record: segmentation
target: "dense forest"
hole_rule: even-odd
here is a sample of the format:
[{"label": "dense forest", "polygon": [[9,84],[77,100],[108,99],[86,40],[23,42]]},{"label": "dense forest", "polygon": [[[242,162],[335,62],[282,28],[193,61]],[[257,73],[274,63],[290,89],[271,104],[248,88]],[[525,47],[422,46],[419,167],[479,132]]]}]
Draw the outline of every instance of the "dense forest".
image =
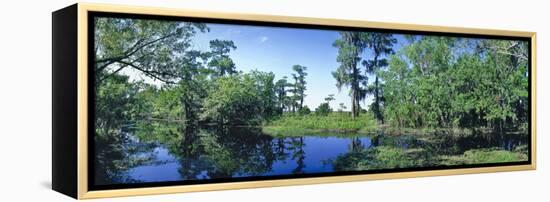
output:
[{"label": "dense forest", "polygon": [[[334,110],[327,104],[316,106],[303,106],[307,90],[308,67],[297,65],[282,68],[292,68],[294,73],[276,81],[274,73],[257,71],[245,72],[238,71],[229,53],[237,48],[232,40],[210,40],[210,51],[202,52],[190,49],[194,35],[210,30],[205,24],[104,18],[96,21],[96,56],[97,128],[107,130],[118,121],[141,120],[167,120],[181,122],[188,125],[201,124],[238,125],[261,125],[284,114],[295,115],[306,115],[313,111],[320,116],[327,115]],[[337,60],[340,64],[332,73],[338,89],[347,89],[352,103],[350,117],[373,116],[381,124],[397,127],[422,128],[478,127],[501,131],[526,127],[528,116],[528,58],[527,43],[522,41],[458,38],[454,37],[406,35],[408,43],[396,51],[393,47],[397,40],[390,33],[352,32],[340,32],[340,38],[331,44],[339,50]],[[118,73],[127,68],[161,83],[156,85],[141,81],[129,82],[129,76]],[[371,52],[372,58],[361,58],[361,52]],[[361,102],[368,98],[373,102],[368,106],[361,106]],[[330,103],[332,95],[327,95],[326,103]],[[347,107],[342,105],[340,111]]]},{"label": "dense forest", "polygon": [[[286,67],[293,73],[286,75],[276,75],[272,72],[254,70],[242,72],[230,55],[239,47],[231,40],[211,39],[207,51],[194,49],[193,45],[195,36],[211,31],[207,24],[183,22],[112,18],[95,18],[94,48],[96,117],[95,122],[96,133],[95,138],[99,146],[96,162],[111,165],[113,148],[102,150],[105,144],[120,150],[115,144],[120,138],[121,127],[130,126],[141,129],[136,133],[141,139],[174,142],[182,141],[180,136],[159,137],[160,131],[172,129],[155,127],[156,122],[165,122],[184,134],[190,129],[204,126],[225,128],[230,127],[258,127],[265,133],[276,136],[285,135],[295,137],[313,132],[369,133],[390,130],[421,130],[480,131],[484,133],[526,133],[529,120],[529,64],[528,45],[526,41],[423,35],[403,35],[404,41],[399,42],[393,33],[342,31],[334,42],[326,45],[337,49],[336,65],[330,73],[336,90],[349,96],[350,106],[340,103],[338,109],[333,109],[330,104],[336,95],[328,93],[318,106],[307,106],[304,101],[308,94],[308,74],[317,68],[298,64]],[[177,153],[190,148],[182,148],[173,142],[170,152]],[[303,144],[303,139],[298,138],[293,146]],[[336,167],[346,166],[339,162]]]},{"label": "dense forest", "polygon": [[[192,37],[198,32],[205,32],[209,30],[204,24],[118,19],[107,18],[96,21],[96,76],[97,128],[107,129],[118,121],[126,122],[130,120],[159,119],[181,122],[188,125],[203,123],[212,123],[224,125],[257,125],[271,117],[281,115],[284,109],[295,111],[302,109],[305,87],[306,68],[299,65],[292,67],[296,72],[292,77],[292,82],[285,79],[274,81],[275,75],[269,72],[254,71],[246,73],[238,72],[228,53],[237,48],[232,41],[222,40],[214,40],[210,42],[210,52],[201,52],[190,49]],[[163,84],[154,85],[141,81],[133,82],[129,81],[129,76],[118,73],[124,69],[130,69]]]}]

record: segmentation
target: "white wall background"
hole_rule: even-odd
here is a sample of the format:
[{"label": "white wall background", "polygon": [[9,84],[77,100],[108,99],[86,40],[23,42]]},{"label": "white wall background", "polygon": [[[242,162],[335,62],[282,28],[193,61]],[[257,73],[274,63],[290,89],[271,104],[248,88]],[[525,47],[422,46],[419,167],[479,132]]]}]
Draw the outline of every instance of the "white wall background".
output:
[{"label": "white wall background", "polygon": [[[342,0],[322,2],[318,1],[312,2],[293,0],[270,0],[266,1],[244,0],[227,1],[205,0],[159,0],[155,1],[139,0],[98,0],[94,2],[234,12],[349,19],[420,24],[533,31],[538,32],[538,75],[537,110],[538,170],[532,171],[391,180],[241,190],[105,199],[100,201],[301,201],[342,201],[346,200],[375,201],[512,201],[538,201],[547,200],[550,183],[550,164],[548,158],[550,147],[548,135],[550,119],[549,108],[550,98],[546,88],[550,87],[548,70],[550,45],[549,6],[543,1],[530,0],[514,1],[503,0],[499,1],[462,0],[445,2],[438,0],[400,0],[356,1]],[[51,180],[51,12],[75,2],[66,0],[44,1],[2,1],[0,8],[0,195],[0,201],[71,201],[67,197],[50,190]]]}]

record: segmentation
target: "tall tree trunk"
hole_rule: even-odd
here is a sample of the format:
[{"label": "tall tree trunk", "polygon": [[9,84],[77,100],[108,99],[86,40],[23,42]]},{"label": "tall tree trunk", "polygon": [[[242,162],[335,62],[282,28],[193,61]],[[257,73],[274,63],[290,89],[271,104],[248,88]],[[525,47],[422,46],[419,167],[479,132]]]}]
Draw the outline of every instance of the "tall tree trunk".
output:
[{"label": "tall tree trunk", "polygon": [[352,89],[351,102],[351,118],[354,119],[355,119],[355,112],[357,111],[355,101],[356,100],[355,97],[356,93],[357,95],[357,91],[354,89]]},{"label": "tall tree trunk", "polygon": [[379,68],[379,64],[378,57],[379,59],[379,54],[377,46],[374,46],[375,53],[374,60],[374,66],[372,72],[375,76],[375,85],[374,94],[375,100],[373,109],[375,114],[375,116],[378,122],[382,124],[384,123],[380,106],[380,94],[379,79],[377,75],[376,74],[376,70],[380,69]]},{"label": "tall tree trunk", "polygon": [[381,102],[380,96],[381,98],[380,93],[379,80],[378,76],[375,76],[375,110],[376,116],[378,120],[381,124],[384,124],[384,122],[382,114],[380,100]]},{"label": "tall tree trunk", "polygon": [[303,93],[302,91],[301,97],[299,109],[302,109],[303,108],[303,104],[304,98]]},{"label": "tall tree trunk", "polygon": [[359,103],[361,98],[360,97],[359,92],[358,92],[360,88],[359,79],[359,70],[357,69],[357,65],[358,64],[354,63],[353,74],[354,81],[353,82],[354,87],[354,92],[355,106],[354,117],[358,117],[359,115],[360,105]]}]

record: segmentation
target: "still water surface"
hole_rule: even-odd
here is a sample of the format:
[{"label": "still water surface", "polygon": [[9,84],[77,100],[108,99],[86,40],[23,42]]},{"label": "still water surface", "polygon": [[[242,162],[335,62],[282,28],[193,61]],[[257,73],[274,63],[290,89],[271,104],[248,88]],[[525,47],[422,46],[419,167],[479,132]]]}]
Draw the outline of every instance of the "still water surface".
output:
[{"label": "still water surface", "polygon": [[[405,151],[413,149],[422,149],[428,156],[451,155],[461,154],[470,149],[483,148],[499,148],[505,150],[512,150],[521,145],[526,144],[527,140],[524,136],[512,135],[505,136],[481,135],[462,137],[454,137],[444,134],[436,134],[421,137],[404,134],[400,135],[393,135],[373,134],[369,135],[351,134],[307,134],[297,137],[275,137],[263,134],[259,128],[231,128],[217,129],[207,128],[182,130],[175,127],[165,127],[161,129],[156,126],[146,130],[138,131],[129,127],[122,129],[117,138],[108,143],[97,143],[102,147],[96,147],[98,158],[96,162],[96,184],[134,183],[139,182],[158,182],[255,176],[286,175],[308,173],[322,173],[340,171],[334,166],[336,160],[341,156],[382,146],[394,148]],[[434,166],[428,163],[424,166]],[[106,144],[111,146],[104,146],[100,144]]]}]

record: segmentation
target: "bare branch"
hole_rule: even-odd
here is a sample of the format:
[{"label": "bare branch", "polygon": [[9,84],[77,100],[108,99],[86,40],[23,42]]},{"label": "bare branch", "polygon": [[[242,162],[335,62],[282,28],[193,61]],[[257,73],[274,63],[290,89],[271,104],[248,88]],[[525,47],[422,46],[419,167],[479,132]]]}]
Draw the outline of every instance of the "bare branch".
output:
[{"label": "bare branch", "polygon": [[123,61],[118,61],[118,63],[120,63],[124,65],[130,66],[138,70],[151,77],[155,79],[157,79],[165,83],[171,84],[175,84],[175,82],[159,77],[158,75],[167,75],[175,77],[177,77],[176,75],[170,74],[164,72],[160,72],[156,71],[148,70],[147,69],[134,64],[129,62]]},{"label": "bare branch", "polygon": [[[109,62],[116,62],[120,60],[122,60],[132,55],[143,48],[157,42],[176,35],[176,33],[172,33],[170,34],[169,34],[159,38],[143,44],[133,49],[133,51],[131,47],[129,50],[125,51],[125,54],[121,56],[111,57],[109,58],[99,59],[95,61],[96,63]],[[138,44],[137,42],[134,46]]]}]

